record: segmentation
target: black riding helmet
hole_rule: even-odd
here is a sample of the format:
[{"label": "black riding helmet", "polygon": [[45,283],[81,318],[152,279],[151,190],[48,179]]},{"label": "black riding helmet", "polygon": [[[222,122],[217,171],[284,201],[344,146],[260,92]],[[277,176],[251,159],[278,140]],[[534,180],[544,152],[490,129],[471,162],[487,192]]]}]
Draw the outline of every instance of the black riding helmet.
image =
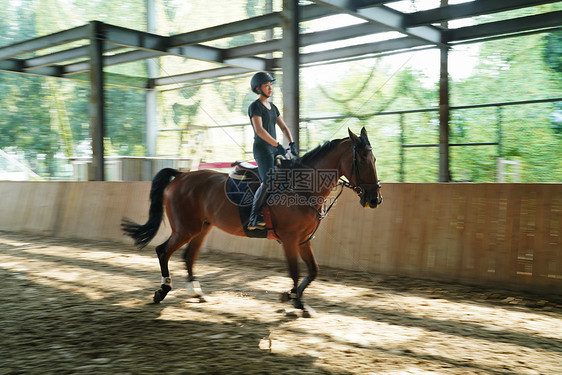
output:
[{"label": "black riding helmet", "polygon": [[275,80],[269,73],[265,72],[259,72],[255,74],[254,75],[251,80],[251,88],[254,93],[259,94],[260,94],[257,90],[257,88],[261,86],[262,84],[275,81]]}]

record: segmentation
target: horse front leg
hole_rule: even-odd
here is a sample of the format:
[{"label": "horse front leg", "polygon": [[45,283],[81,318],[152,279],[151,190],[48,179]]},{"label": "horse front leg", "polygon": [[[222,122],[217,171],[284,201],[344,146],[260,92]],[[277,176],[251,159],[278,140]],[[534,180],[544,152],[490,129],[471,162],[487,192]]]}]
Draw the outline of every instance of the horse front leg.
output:
[{"label": "horse front leg", "polygon": [[[316,278],[318,267],[311,248],[310,242],[301,245],[293,244],[284,244],[284,249],[288,264],[290,277],[293,281],[293,288],[288,292],[282,294],[281,299],[284,303],[290,301],[294,307],[303,311],[303,317],[311,317],[315,315],[314,309],[302,302],[302,295],[307,286]],[[306,264],[308,269],[308,275],[298,284],[299,278],[298,255],[299,253]]]},{"label": "horse front leg", "polygon": [[302,305],[298,296],[299,267],[298,262],[298,244],[291,242],[287,242],[283,241],[283,246],[287,262],[289,275],[293,282],[293,288],[288,292],[282,293],[281,298],[281,302],[286,302],[291,301],[295,308],[302,309]]},{"label": "horse front leg", "polygon": [[[311,245],[310,240],[299,246],[299,252],[301,257],[305,263],[307,267],[308,271],[308,275],[302,280],[297,289],[297,298],[300,300],[302,297],[304,291],[312,281],[316,278],[319,268],[314,255]],[[315,311],[308,305],[301,302],[303,313],[303,317],[312,317],[316,315]]]}]

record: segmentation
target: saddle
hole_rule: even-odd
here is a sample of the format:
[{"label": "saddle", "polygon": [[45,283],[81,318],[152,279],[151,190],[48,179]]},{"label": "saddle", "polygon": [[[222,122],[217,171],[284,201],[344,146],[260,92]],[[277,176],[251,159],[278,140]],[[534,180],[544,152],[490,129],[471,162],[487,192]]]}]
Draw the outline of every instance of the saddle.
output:
[{"label": "saddle", "polygon": [[239,180],[243,180],[249,182],[259,182],[261,181],[259,176],[258,169],[257,165],[254,165],[247,162],[241,161],[236,161],[230,165],[235,168],[229,173],[229,177]]},{"label": "saddle", "polygon": [[[229,177],[239,180],[243,180],[251,182],[255,181],[257,182],[261,182],[258,171],[258,166],[247,162],[238,160],[232,163],[233,170],[229,173]],[[285,168],[294,167],[295,165],[294,159],[288,158],[278,155],[275,159],[275,166],[278,168]]]},{"label": "saddle", "polygon": [[245,162],[236,161],[232,163],[233,169],[229,174],[226,191],[228,199],[238,206],[240,218],[245,233],[247,237],[261,238],[278,239],[273,227],[268,205],[263,206],[262,211],[266,220],[266,228],[262,230],[248,230],[248,226],[251,209],[255,192],[261,184],[261,180],[258,171],[258,167],[252,164]]}]

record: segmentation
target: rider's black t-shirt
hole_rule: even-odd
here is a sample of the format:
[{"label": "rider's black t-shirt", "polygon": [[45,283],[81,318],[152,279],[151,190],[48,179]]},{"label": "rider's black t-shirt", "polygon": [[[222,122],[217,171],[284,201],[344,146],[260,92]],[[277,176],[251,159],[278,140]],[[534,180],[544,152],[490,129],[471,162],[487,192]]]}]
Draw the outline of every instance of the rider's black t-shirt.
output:
[{"label": "rider's black t-shirt", "polygon": [[[251,119],[255,115],[260,116],[262,119],[263,128],[276,140],[276,125],[277,119],[280,115],[278,108],[272,103],[270,103],[272,109],[267,109],[264,104],[258,100],[254,100],[248,108],[248,114]],[[265,141],[256,134],[255,133],[254,142],[254,146],[263,147],[271,146]]]}]

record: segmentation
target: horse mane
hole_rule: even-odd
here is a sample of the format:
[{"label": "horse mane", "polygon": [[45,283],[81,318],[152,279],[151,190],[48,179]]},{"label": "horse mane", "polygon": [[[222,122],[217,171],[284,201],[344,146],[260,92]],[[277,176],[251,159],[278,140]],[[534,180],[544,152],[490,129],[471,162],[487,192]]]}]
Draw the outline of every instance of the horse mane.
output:
[{"label": "horse mane", "polygon": [[344,140],[349,139],[347,138],[336,139],[329,141],[327,141],[321,145],[320,145],[296,159],[288,160],[282,164],[283,167],[296,168],[310,168],[315,160],[325,155],[331,151]]}]

